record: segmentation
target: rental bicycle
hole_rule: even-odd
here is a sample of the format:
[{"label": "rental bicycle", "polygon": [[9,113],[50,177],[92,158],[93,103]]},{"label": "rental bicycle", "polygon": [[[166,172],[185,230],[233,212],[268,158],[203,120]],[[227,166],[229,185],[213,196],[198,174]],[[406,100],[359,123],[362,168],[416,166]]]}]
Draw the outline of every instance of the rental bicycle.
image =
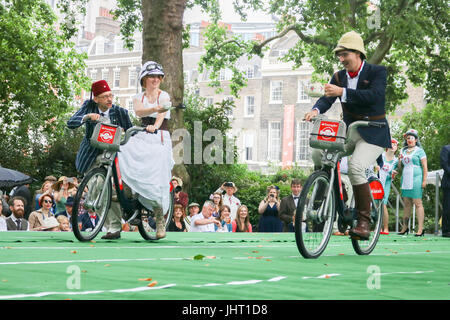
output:
[{"label": "rental bicycle", "polygon": [[[138,195],[124,185],[121,178],[117,153],[120,149],[120,146],[126,144],[133,135],[141,131],[145,131],[145,128],[136,126],[129,128],[126,132],[123,140],[121,142],[121,136],[122,130],[119,126],[103,123],[101,121],[97,123],[91,138],[91,144],[103,150],[101,157],[100,164],[88,171],[82,180],[75,195],[71,222],[73,231],[76,238],[80,241],[89,241],[94,239],[102,229],[111,205],[111,201],[118,201],[122,209],[122,216],[123,220],[138,227],[139,232],[145,240],[157,240],[156,235],[156,222],[154,212],[144,207],[138,200]],[[169,203],[169,207],[165,214],[165,224],[167,229],[173,214],[174,191],[171,183],[167,186],[171,193]],[[93,228],[83,228],[82,223],[83,215],[88,215],[97,221]]]},{"label": "rental bicycle", "polygon": [[[384,127],[384,123],[369,121],[357,121],[349,125],[346,136],[346,126],[343,121],[331,120],[322,115],[312,119],[314,123],[310,138],[310,147],[324,150],[321,169],[313,172],[306,181],[302,189],[296,210],[294,227],[297,247],[303,258],[318,258],[325,250],[333,230],[333,225],[337,216],[337,225],[339,232],[344,233],[349,228],[356,226],[356,212],[354,198],[344,203],[344,194],[340,171],[340,159],[353,153],[354,145],[349,138],[359,126],[369,126]],[[351,238],[352,245],[356,253],[360,255],[369,255],[374,249],[378,240],[382,223],[382,202],[384,191],[381,182],[375,177],[370,177],[369,182],[371,193],[370,238],[366,240]]]}]

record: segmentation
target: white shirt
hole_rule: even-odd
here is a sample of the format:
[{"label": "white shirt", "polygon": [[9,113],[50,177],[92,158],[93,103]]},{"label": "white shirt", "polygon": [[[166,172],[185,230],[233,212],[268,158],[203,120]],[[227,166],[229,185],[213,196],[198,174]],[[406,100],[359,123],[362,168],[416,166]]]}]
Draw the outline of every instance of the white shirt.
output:
[{"label": "white shirt", "polygon": [[216,224],[212,223],[203,225],[196,225],[195,222],[196,220],[205,219],[206,219],[203,215],[201,211],[200,213],[199,213],[191,218],[191,221],[190,232],[215,232],[215,228],[214,225]]},{"label": "white shirt", "polygon": [[2,215],[0,218],[0,231],[7,231],[7,226],[5,218]]},{"label": "white shirt", "polygon": [[[171,104],[170,97],[168,93],[164,91],[161,91],[161,92],[158,99],[153,103],[150,102],[145,95],[145,92],[142,92],[134,96],[133,98],[143,102],[144,108],[152,108],[157,106],[159,100],[159,104],[163,106],[168,105],[170,108]],[[170,110],[168,110],[165,114],[165,119],[170,119]],[[156,118],[159,114],[156,112],[147,116],[151,117]]]},{"label": "white shirt", "polygon": [[[356,89],[359,78],[359,76],[364,66],[364,63],[366,62],[363,61],[360,69],[357,76],[353,78],[351,78],[347,71],[346,73],[347,79],[348,80],[347,84],[347,88],[354,89]],[[345,103],[346,101],[347,103],[346,97],[347,99],[347,92],[346,88],[343,88],[343,93],[341,97],[341,102]]]}]

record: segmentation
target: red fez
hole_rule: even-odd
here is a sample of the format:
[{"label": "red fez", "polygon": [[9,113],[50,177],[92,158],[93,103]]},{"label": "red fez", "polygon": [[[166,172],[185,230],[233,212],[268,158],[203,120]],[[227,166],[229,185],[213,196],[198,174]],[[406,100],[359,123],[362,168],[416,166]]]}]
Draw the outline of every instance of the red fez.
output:
[{"label": "red fez", "polygon": [[92,85],[92,86],[91,90],[94,96],[97,96],[105,92],[107,92],[111,91],[109,86],[107,82],[104,80],[99,80],[101,81],[94,82]]}]

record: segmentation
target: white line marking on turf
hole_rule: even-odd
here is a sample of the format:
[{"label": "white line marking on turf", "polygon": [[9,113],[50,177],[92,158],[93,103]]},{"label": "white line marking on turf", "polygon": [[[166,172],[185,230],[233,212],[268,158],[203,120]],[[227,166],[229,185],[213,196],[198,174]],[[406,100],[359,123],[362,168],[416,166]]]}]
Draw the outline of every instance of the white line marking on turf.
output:
[{"label": "white line marking on turf", "polygon": [[338,276],[342,275],[341,274],[333,273],[329,274],[324,274],[319,276],[313,277],[315,276],[305,276],[301,278],[303,279],[322,279]]},{"label": "white line marking on turf", "polygon": [[124,289],[104,290],[100,290],[82,291],[78,292],[74,291],[62,292],[43,292],[31,294],[24,294],[6,295],[0,296],[0,300],[3,299],[14,299],[33,298],[37,298],[52,295],[87,295],[91,294],[110,293],[117,293],[138,292],[150,290],[155,290],[168,288],[176,286],[176,284],[168,284],[163,286],[155,287],[141,287]]},{"label": "white line marking on turf", "polygon": [[209,287],[227,285],[248,285],[260,283],[265,281],[270,282],[276,282],[284,279],[288,277],[283,276],[279,276],[266,280],[260,280],[256,279],[239,281],[233,281],[221,284],[219,283],[209,283],[197,285],[193,285],[193,287]]}]

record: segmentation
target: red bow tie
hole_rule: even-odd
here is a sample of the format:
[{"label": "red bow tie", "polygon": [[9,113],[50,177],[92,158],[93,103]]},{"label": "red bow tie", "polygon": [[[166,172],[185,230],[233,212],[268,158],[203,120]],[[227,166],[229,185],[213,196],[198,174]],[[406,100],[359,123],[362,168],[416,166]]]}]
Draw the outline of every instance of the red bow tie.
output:
[{"label": "red bow tie", "polygon": [[91,220],[92,219],[96,219],[96,215],[90,215]]},{"label": "red bow tie", "polygon": [[359,71],[360,71],[363,64],[361,62],[361,64],[358,70],[354,72],[352,72],[348,71],[348,73],[351,78],[355,78],[359,73]]}]

